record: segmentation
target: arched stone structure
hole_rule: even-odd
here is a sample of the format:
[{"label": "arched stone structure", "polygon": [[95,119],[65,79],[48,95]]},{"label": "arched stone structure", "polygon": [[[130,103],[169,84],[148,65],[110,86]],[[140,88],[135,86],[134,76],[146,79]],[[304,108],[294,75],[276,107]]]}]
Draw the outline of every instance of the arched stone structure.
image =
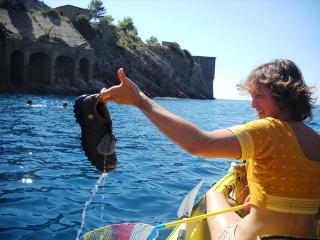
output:
[{"label": "arched stone structure", "polygon": [[75,63],[74,59],[70,57],[65,55],[60,55],[62,56],[58,56],[55,61],[55,77],[54,82],[60,84],[65,84],[70,85],[74,83],[75,81]]},{"label": "arched stone structure", "polygon": [[89,77],[89,60],[86,58],[81,58],[79,62],[79,77],[81,80],[88,81]]},{"label": "arched stone structure", "polygon": [[16,86],[23,86],[24,82],[24,54],[23,52],[19,50],[14,50],[11,56],[11,60],[10,79],[12,84]]},{"label": "arched stone structure", "polygon": [[57,92],[77,91],[77,87],[81,85],[80,76],[86,80],[91,79],[93,74],[94,56],[94,52],[87,41],[83,38],[70,22],[63,18],[55,19],[48,17],[43,14],[30,11],[24,11],[10,8],[6,9],[0,8],[0,21],[2,24],[2,30],[0,38],[0,91],[9,89],[20,90],[32,90],[36,91]]},{"label": "arched stone structure", "polygon": [[41,52],[36,52],[32,54],[31,54],[29,58],[29,80],[28,82],[32,84],[34,83],[41,84],[50,84],[51,76],[51,61],[52,61],[49,56]]}]

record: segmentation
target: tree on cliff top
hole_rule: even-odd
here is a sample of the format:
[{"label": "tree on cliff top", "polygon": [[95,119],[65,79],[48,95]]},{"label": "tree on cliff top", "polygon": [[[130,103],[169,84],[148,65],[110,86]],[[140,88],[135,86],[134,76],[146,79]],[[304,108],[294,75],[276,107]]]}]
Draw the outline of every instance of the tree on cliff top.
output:
[{"label": "tree on cliff top", "polygon": [[88,18],[86,15],[80,14],[79,16],[78,14],[76,21],[74,25],[75,27],[85,39],[90,41],[91,40],[95,37],[96,34],[95,31]]},{"label": "tree on cliff top", "polygon": [[124,17],[126,18],[122,18],[124,19],[118,22],[118,27],[123,30],[126,31],[130,31],[134,33],[135,35],[139,35],[138,34],[137,28],[134,25],[133,21],[131,17]]},{"label": "tree on cliff top", "polygon": [[88,6],[88,8],[91,12],[92,14],[92,18],[95,20],[97,20],[101,18],[106,13],[106,9],[103,5],[103,4],[102,0],[91,0],[91,1]]},{"label": "tree on cliff top", "polygon": [[158,40],[155,36],[151,36],[150,38],[146,40],[146,43],[150,45],[160,45],[160,44]]}]

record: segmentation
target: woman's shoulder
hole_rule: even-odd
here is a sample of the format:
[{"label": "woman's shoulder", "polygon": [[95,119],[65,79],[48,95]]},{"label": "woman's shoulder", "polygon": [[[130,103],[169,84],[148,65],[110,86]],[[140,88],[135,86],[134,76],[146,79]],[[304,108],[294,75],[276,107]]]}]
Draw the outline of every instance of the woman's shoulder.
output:
[{"label": "woman's shoulder", "polygon": [[252,120],[244,124],[244,126],[247,126],[251,128],[268,128],[272,126],[280,125],[284,125],[284,122],[278,119],[270,117],[260,119]]},{"label": "woman's shoulder", "polygon": [[288,137],[293,136],[293,132],[290,126],[287,122],[275,118],[267,117],[268,118],[264,118],[250,121],[244,124],[239,126],[238,128],[242,129],[242,131],[249,133],[252,137],[264,139],[270,139],[270,140],[275,137],[288,136]]},{"label": "woman's shoulder", "polygon": [[292,136],[293,134],[292,128],[291,128],[290,124],[282,120],[270,117],[265,117],[267,118],[258,119],[247,122],[243,124],[234,126],[230,128],[229,129],[234,132],[244,132],[248,133],[252,136],[259,135],[263,137],[264,138],[270,135],[271,136],[285,135]]},{"label": "woman's shoulder", "polygon": [[250,122],[246,123],[246,125],[263,128],[271,128],[269,127],[276,128],[288,128],[289,126],[288,122],[287,122],[283,120],[271,117],[267,117],[265,118],[249,121]]}]

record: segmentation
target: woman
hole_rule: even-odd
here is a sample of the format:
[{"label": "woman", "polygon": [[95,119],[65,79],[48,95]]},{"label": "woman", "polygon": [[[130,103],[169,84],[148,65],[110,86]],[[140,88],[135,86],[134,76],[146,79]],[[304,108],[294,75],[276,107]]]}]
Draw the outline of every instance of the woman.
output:
[{"label": "woman", "polygon": [[[320,204],[320,136],[302,121],[312,117],[312,103],[311,92],[303,80],[301,72],[291,60],[277,60],[260,66],[253,70],[241,87],[250,93],[252,97],[252,106],[258,113],[260,120],[256,120],[243,125],[209,132],[203,131],[188,121],[169,112],[143,94],[135,84],[126,77],[122,69],[119,69],[118,74],[121,84],[110,88],[101,90],[101,102],[112,100],[120,104],[128,104],[138,107],[167,137],[190,153],[198,156],[212,158],[230,158],[247,160],[246,165],[251,207],[250,213],[242,219],[235,213],[228,213],[209,218],[208,222],[212,239],[254,239],[258,236],[265,235],[283,235],[310,238],[316,237],[316,217]],[[222,194],[213,192],[207,192],[207,212],[229,207],[228,203]]]}]

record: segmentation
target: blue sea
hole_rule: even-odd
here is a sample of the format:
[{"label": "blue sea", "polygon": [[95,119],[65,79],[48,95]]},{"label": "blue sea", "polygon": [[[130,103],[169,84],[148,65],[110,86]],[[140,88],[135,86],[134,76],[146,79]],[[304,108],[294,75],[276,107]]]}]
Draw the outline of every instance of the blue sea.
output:
[{"label": "blue sea", "polygon": [[[75,239],[82,224],[81,234],[104,225],[127,222],[140,222],[153,225],[169,222],[177,219],[177,211],[185,195],[201,180],[206,180],[198,196],[203,194],[211,185],[225,174],[230,165],[231,159],[206,159],[192,156],[172,143],[164,136],[135,107],[118,105],[112,102],[107,104],[113,121],[113,129],[117,139],[116,149],[118,160],[117,170],[106,175],[99,187],[95,187],[100,175],[86,158],[80,144],[80,128],[75,122],[73,111],[74,96],[29,95],[21,94],[0,94],[0,240],[44,240],[64,240]],[[257,118],[248,101],[224,100],[154,99],[162,106],[194,123],[204,130],[212,130],[239,124]],[[320,110],[318,106],[313,121],[309,125],[320,132]],[[171,230],[162,230],[159,239],[165,239]],[[30,107],[26,103],[29,98],[34,102]],[[69,103],[65,110],[62,106],[63,102]],[[82,218],[86,205],[85,218]],[[97,189],[96,195],[91,193]]]}]

